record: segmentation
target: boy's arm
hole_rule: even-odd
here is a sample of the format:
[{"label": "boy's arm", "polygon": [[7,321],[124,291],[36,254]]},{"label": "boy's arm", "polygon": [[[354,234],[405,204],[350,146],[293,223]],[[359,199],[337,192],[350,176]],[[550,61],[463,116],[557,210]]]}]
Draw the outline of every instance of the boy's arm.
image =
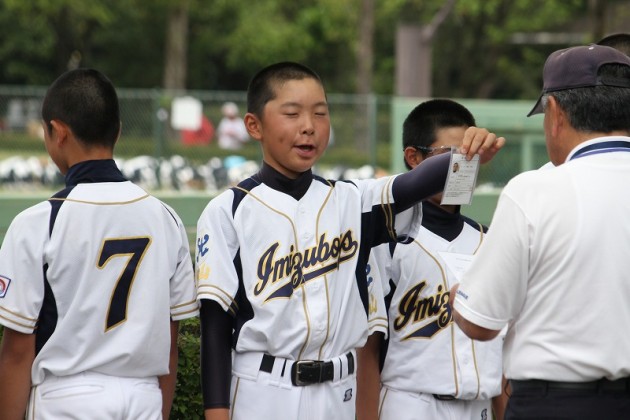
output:
[{"label": "boy's arm", "polygon": [[216,302],[204,298],[201,302],[200,318],[201,322],[201,377],[204,406],[204,413],[206,420],[227,420],[229,414],[231,374],[232,361],[231,357],[232,317]]},{"label": "boy's arm", "polygon": [[0,404],[3,420],[21,420],[25,418],[31,386],[31,370],[35,354],[35,334],[24,334],[5,327],[0,350]]},{"label": "boy's arm", "polygon": [[162,394],[162,416],[164,420],[169,418],[175,393],[177,377],[178,359],[178,345],[179,323],[178,321],[171,321],[170,326],[171,343],[169,361],[169,373],[159,377],[159,383]]},{"label": "boy's arm", "polygon": [[379,357],[380,348],[384,333],[376,332],[369,336],[367,342],[364,347],[357,349],[357,397],[356,401],[357,415],[357,420],[378,420],[378,410],[380,395],[380,380]]}]

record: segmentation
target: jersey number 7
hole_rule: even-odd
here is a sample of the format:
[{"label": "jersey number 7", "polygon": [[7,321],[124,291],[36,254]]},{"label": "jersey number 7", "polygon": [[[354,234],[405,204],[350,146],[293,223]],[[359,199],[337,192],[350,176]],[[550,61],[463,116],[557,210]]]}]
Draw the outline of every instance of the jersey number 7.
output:
[{"label": "jersey number 7", "polygon": [[112,292],[106,320],[105,332],[109,331],[126,320],[128,299],[136,274],[145,253],[151,243],[150,237],[134,237],[130,238],[107,239],[103,242],[97,266],[99,269],[103,269],[112,258],[119,257],[128,257],[127,264],[126,264],[118,279]]}]

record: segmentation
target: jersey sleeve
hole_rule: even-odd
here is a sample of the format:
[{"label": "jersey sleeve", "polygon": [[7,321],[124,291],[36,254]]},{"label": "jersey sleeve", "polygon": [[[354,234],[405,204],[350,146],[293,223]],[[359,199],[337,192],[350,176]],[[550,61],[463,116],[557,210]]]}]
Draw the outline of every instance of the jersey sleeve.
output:
[{"label": "jersey sleeve", "polygon": [[14,219],[9,227],[0,250],[0,324],[6,327],[25,334],[30,334],[34,332],[44,297],[45,289],[45,267],[43,263],[43,257],[48,237],[50,206],[49,202],[43,202],[22,212]]},{"label": "jersey sleeve", "polygon": [[226,311],[235,314],[237,306],[234,298],[237,292],[239,281],[234,262],[236,256],[239,250],[238,238],[233,225],[232,208],[233,191],[228,190],[211,200],[198,219],[195,259],[195,275],[197,282],[197,299],[210,299],[216,301]]},{"label": "jersey sleeve", "polygon": [[357,187],[361,196],[361,210],[366,222],[365,215],[370,215],[369,227],[376,235],[373,245],[377,245],[390,240],[395,240],[396,236],[395,224],[396,220],[395,216],[396,210],[392,190],[392,186],[397,175],[373,179],[355,180],[353,182]]},{"label": "jersey sleeve", "polygon": [[483,243],[461,282],[455,300],[455,308],[467,320],[482,327],[493,330],[501,330],[520,310],[525,300],[527,288],[528,242],[530,226],[519,205],[508,195],[509,183],[501,194],[491,225]]},{"label": "jersey sleeve", "polygon": [[170,311],[172,320],[177,321],[197,316],[199,313],[198,303],[196,299],[195,280],[193,269],[190,249],[187,235],[184,224],[174,210],[169,209],[176,220],[178,227],[179,240],[181,244],[178,251],[178,262],[175,273],[171,279],[170,299],[171,303]]}]

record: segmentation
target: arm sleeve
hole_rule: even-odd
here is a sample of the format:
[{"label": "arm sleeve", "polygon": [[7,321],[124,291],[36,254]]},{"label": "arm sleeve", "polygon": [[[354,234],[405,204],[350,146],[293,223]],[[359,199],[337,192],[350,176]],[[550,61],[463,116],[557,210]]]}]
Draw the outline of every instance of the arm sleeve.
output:
[{"label": "arm sleeve", "polygon": [[411,207],[418,202],[428,198],[437,193],[443,191],[448,172],[450,159],[450,154],[445,153],[437,156],[429,157],[413,169],[396,177],[392,185],[392,193],[394,200],[396,213],[399,213]]},{"label": "arm sleeve", "polygon": [[229,408],[230,402],[230,391],[232,362],[231,357],[232,317],[216,302],[205,299],[201,301],[200,319],[201,323],[201,375],[204,409],[217,408]]}]

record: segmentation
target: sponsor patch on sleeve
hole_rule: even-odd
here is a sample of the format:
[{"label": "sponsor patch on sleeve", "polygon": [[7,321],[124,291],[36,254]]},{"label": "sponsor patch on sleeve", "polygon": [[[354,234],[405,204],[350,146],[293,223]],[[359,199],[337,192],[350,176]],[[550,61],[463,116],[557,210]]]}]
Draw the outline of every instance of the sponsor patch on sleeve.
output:
[{"label": "sponsor patch on sleeve", "polygon": [[5,297],[9,287],[11,280],[7,277],[0,275],[0,298],[4,298]]}]

